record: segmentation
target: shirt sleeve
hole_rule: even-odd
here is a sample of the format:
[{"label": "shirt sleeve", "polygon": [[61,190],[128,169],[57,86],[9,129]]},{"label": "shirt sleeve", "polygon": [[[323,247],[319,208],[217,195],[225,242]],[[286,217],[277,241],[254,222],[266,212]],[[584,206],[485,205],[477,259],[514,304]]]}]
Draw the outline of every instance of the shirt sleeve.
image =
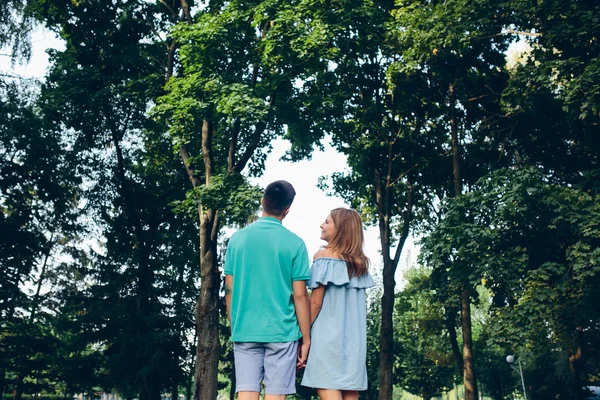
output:
[{"label": "shirt sleeve", "polygon": [[295,256],[293,261],[292,272],[292,281],[299,281],[303,280],[306,281],[310,279],[310,271],[308,251],[304,242],[302,242]]},{"label": "shirt sleeve", "polygon": [[233,267],[234,261],[233,252],[234,254],[233,247],[234,247],[232,242],[233,236],[232,236],[228,242],[226,249],[224,268],[224,274],[227,275],[232,275],[233,277]]}]

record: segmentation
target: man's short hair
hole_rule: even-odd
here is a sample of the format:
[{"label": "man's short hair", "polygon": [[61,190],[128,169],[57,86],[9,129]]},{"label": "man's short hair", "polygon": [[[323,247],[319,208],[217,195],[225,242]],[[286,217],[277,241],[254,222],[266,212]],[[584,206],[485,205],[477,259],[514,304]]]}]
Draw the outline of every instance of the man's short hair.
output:
[{"label": "man's short hair", "polygon": [[268,214],[276,216],[281,216],[286,209],[290,207],[295,197],[296,193],[292,185],[288,182],[284,180],[279,180],[269,184],[264,191],[263,200],[263,209]]}]

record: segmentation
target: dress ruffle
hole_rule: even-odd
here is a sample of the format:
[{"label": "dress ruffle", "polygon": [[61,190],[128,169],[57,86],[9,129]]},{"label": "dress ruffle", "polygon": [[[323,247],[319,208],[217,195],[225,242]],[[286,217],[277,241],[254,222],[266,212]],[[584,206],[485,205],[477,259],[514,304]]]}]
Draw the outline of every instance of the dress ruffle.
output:
[{"label": "dress ruffle", "polygon": [[311,277],[307,284],[309,288],[313,289],[321,285],[326,285],[330,284],[338,286],[345,286],[349,288],[362,289],[370,288],[374,286],[374,282],[371,275],[367,272],[367,273],[358,277],[349,277],[345,260],[330,258],[319,258],[314,260],[311,269]]}]

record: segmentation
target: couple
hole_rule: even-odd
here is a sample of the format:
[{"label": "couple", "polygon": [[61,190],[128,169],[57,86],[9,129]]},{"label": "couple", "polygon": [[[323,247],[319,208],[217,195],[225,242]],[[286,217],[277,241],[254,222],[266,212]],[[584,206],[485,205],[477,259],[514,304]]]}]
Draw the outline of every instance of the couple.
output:
[{"label": "couple", "polygon": [[[310,270],[306,246],[302,239],[283,227],[282,220],[287,216],[296,193],[291,184],[285,181],[275,181],[267,186],[261,201],[263,209],[262,218],[235,233],[229,241],[225,259],[225,286],[227,310],[231,325],[238,398],[258,400],[263,380],[266,400],[284,400],[287,394],[295,394],[295,370],[305,368],[301,385],[315,388],[321,400],[358,399],[358,391],[367,389],[366,358],[366,310],[365,289],[374,285],[368,269],[369,260],[363,253],[363,232],[360,217],[356,211],[340,208],[332,210],[321,227],[321,238],[328,244],[316,253]],[[313,292],[308,300],[307,285]]]}]

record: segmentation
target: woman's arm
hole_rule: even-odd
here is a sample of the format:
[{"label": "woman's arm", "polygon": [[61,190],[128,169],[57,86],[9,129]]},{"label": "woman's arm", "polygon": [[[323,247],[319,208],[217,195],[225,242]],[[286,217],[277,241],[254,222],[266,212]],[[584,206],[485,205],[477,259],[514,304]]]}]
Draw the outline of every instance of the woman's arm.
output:
[{"label": "woman's arm", "polygon": [[312,289],[310,300],[310,325],[312,326],[318,315],[321,309],[322,305],[325,288],[326,287],[320,284],[317,288]]}]

